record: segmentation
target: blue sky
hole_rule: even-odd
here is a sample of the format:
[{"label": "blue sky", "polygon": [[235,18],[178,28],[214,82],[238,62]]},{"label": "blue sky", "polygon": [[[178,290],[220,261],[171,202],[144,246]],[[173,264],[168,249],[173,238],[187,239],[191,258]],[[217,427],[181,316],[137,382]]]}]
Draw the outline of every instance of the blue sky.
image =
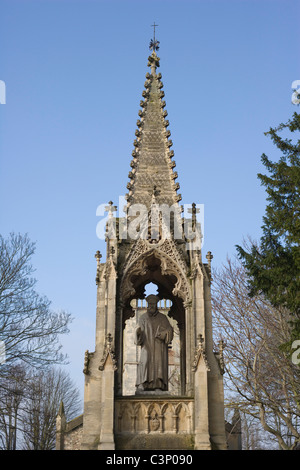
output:
[{"label": "blue sky", "polygon": [[69,373],[83,392],[83,362],[85,349],[94,351],[96,293],[95,279],[96,265],[94,254],[98,249],[105,255],[104,242],[96,237],[96,207],[111,200],[117,204],[120,195],[125,195],[141,96],[144,86],[153,21],[158,25],[156,36],[160,43],[161,72],[177,170],[183,204],[197,203],[205,205],[204,256],[209,249],[214,255],[213,266],[217,267],[235,253],[235,246],[248,236],[259,239],[266,200],[256,173],[264,171],[260,159],[262,152],[277,160],[279,154],[264,133],[271,127],[288,120],[297,109],[291,102],[292,82],[300,79],[299,54],[299,35],[300,2],[293,0],[193,0],[132,1],[128,0],[0,0],[1,18],[0,80],[6,83],[6,104],[0,106],[0,232],[5,236],[11,231],[27,233],[37,246],[34,262],[39,292],[52,299],[54,309],[65,309],[75,316],[70,335],[63,339],[64,351],[70,356]]}]

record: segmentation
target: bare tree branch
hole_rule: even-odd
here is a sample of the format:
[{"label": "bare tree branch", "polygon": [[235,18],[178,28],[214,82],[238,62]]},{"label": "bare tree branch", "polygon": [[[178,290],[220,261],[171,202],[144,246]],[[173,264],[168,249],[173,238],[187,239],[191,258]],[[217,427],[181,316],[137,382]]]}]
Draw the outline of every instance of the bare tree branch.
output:
[{"label": "bare tree branch", "polygon": [[224,380],[228,405],[233,408],[237,408],[247,415],[255,419],[269,435],[274,435],[281,449],[293,449],[300,440],[300,428],[299,424],[300,412],[299,402],[300,398],[300,368],[295,365],[280,346],[286,343],[290,337],[289,322],[289,312],[281,308],[275,309],[263,296],[249,297],[248,292],[248,281],[244,268],[239,260],[232,261],[228,259],[222,269],[213,273],[214,282],[212,296],[215,330],[217,336],[222,338],[226,345],[224,352],[226,367],[226,372]]}]

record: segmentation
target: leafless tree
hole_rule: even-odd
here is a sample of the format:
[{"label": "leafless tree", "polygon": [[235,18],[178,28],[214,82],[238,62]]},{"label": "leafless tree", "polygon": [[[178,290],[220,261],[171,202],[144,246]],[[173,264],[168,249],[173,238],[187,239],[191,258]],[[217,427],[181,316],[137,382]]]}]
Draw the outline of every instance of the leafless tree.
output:
[{"label": "leafless tree", "polygon": [[213,285],[212,298],[215,329],[218,340],[222,338],[226,346],[224,351],[226,368],[225,383],[227,406],[238,409],[247,416],[257,420],[257,430],[261,427],[269,437],[269,447],[274,448],[274,440],[283,449],[294,449],[300,441],[300,367],[294,363],[281,346],[289,340],[290,336],[289,316],[288,312],[282,309],[275,309],[261,296],[249,298],[248,291],[247,277],[243,267],[239,260],[232,261],[228,260],[222,269],[213,273],[214,280]]},{"label": "leafless tree", "polygon": [[31,367],[42,366],[61,362],[65,359],[61,351],[61,346],[59,342],[59,336],[68,332],[68,326],[71,320],[70,314],[63,312],[58,313],[51,310],[49,300],[45,297],[39,295],[35,290],[36,281],[32,276],[34,270],[31,264],[31,259],[34,253],[35,245],[29,239],[27,235],[20,235],[12,234],[5,240],[0,234],[0,343],[5,346],[5,360],[0,361],[0,378],[9,373],[11,367],[21,362],[26,363]]},{"label": "leafless tree", "polygon": [[62,369],[49,368],[45,370],[37,369],[33,370],[24,365],[16,367],[10,377],[5,378],[4,383],[0,390],[0,449],[11,450],[21,449],[28,450],[52,450],[55,446],[56,418],[62,400],[68,421],[81,413],[81,403],[79,393],[66,371]]},{"label": "leafless tree", "polygon": [[80,414],[81,405],[79,393],[67,373],[61,369],[57,369],[51,368],[51,369],[32,374],[27,385],[27,391],[22,412],[20,418],[20,426],[22,433],[23,449],[30,450],[52,450],[55,446],[56,419],[60,404],[63,400],[66,415],[69,420]]},{"label": "leafless tree", "polygon": [[24,390],[27,386],[26,373],[25,368],[20,366],[14,366],[12,369],[9,377],[2,378],[0,390],[0,449],[11,450],[16,450],[17,446],[17,438],[19,422],[19,415],[21,411],[21,408],[24,395]]},{"label": "leafless tree", "polygon": [[[54,312],[51,308],[51,302],[45,297],[38,294],[35,289],[37,281],[33,276],[34,271],[31,260],[35,250],[35,244],[30,241],[27,235],[12,234],[6,239],[0,235],[0,448],[11,449],[16,448],[21,416],[24,412],[25,399],[28,400],[28,370],[35,370],[36,374],[45,374],[49,367],[66,362],[66,356],[61,352],[60,335],[68,333],[68,327],[71,320],[71,314],[64,312]],[[31,391],[33,388],[33,382],[31,382]]]}]

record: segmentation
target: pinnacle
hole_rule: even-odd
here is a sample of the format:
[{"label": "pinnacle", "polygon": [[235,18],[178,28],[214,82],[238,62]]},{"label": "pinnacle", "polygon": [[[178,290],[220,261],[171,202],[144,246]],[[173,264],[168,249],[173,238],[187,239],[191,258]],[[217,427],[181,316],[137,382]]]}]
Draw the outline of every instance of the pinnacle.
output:
[{"label": "pinnacle", "polygon": [[127,195],[128,206],[132,204],[143,204],[150,208],[153,192],[153,188],[156,187],[158,196],[155,198],[158,203],[171,205],[176,204],[181,200],[181,196],[176,192],[179,188],[179,183],[174,183],[178,175],[173,170],[176,164],[172,159],[174,152],[171,148],[173,143],[170,137],[169,122],[166,118],[168,114],[165,108],[164,93],[161,73],[156,73],[156,68],[159,67],[159,58],[154,50],[148,59],[148,65],[151,69],[151,73],[146,74],[145,88],[142,94],[144,99],[140,102],[139,118],[137,121],[137,129],[135,132],[134,149],[132,153],[131,170],[128,176],[131,179],[127,185],[129,191]]},{"label": "pinnacle", "polygon": [[65,413],[64,410],[64,405],[62,400],[59,407],[58,416],[62,417]]}]

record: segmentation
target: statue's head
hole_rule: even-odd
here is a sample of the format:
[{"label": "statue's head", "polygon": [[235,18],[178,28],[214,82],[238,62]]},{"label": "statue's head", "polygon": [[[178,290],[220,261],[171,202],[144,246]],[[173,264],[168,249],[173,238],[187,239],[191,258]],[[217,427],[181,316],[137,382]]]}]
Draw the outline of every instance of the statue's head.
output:
[{"label": "statue's head", "polygon": [[159,300],[159,299],[156,295],[152,294],[148,296],[147,295],[146,300],[148,305],[147,310],[147,312],[151,315],[153,315],[157,310],[157,304]]}]

